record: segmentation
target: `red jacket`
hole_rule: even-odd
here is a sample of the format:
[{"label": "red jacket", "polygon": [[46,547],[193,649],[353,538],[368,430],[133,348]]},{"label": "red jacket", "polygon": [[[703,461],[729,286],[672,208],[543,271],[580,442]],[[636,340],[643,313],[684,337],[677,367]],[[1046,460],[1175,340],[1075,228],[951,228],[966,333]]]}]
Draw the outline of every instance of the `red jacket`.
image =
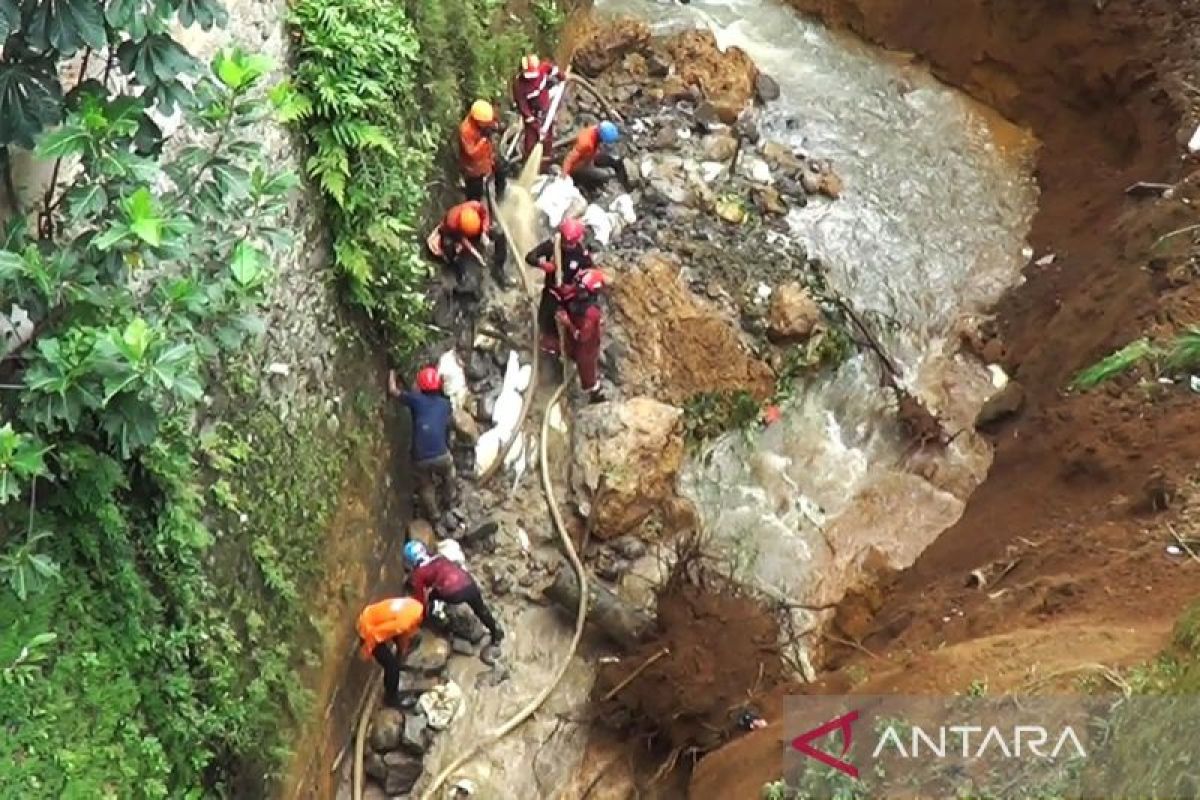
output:
[{"label": "red jacket", "polygon": [[412,571],[411,579],[414,596],[427,604],[429,592],[442,596],[450,595],[467,588],[475,583],[467,571],[454,562],[437,554]]},{"label": "red jacket", "polygon": [[513,99],[523,120],[535,119],[540,123],[549,109],[551,100],[549,90],[561,80],[559,70],[552,62],[542,61],[539,65],[536,76],[528,79],[523,73],[519,73],[512,82]]},{"label": "red jacket", "polygon": [[568,333],[568,348],[572,357],[578,360],[597,357],[599,353],[603,324],[603,314],[598,304],[593,301],[576,302],[570,304],[564,316]]}]

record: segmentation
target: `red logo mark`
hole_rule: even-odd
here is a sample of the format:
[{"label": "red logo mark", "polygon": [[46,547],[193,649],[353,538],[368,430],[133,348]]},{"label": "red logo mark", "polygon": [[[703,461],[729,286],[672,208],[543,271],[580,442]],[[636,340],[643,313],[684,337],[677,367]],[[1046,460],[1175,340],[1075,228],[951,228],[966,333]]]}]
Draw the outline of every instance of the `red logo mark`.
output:
[{"label": "red logo mark", "polygon": [[850,776],[856,780],[859,776],[859,770],[851,764],[813,747],[810,743],[825,736],[835,730],[840,730],[843,746],[840,756],[845,756],[852,744],[852,725],[859,717],[859,711],[852,711],[820,726],[812,729],[793,739],[791,743],[792,748],[817,761]]}]

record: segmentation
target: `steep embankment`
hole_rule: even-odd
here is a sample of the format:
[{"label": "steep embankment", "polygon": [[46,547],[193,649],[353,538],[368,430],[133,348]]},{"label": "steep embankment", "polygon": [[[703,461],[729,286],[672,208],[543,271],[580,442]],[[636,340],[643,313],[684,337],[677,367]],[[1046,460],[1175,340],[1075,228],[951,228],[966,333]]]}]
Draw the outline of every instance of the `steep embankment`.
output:
[{"label": "steep embankment", "polygon": [[[1026,389],[1026,410],[995,430],[996,458],[988,479],[972,498],[961,521],[931,546],[912,568],[875,592],[843,602],[834,632],[855,648],[833,646],[829,667],[841,667],[819,690],[880,692],[961,691],[974,681],[996,690],[1030,689],[1030,680],[1057,672],[1072,675],[1084,662],[1120,666],[1146,660],[1168,643],[1171,624],[1200,587],[1192,562],[1163,555],[1172,540],[1170,523],[1187,537],[1200,414],[1186,387],[1145,384],[1080,395],[1064,391],[1074,373],[1141,335],[1166,333],[1194,323],[1195,291],[1186,236],[1160,251],[1152,248],[1158,237],[1195,220],[1187,206],[1176,200],[1134,200],[1123,191],[1138,180],[1171,182],[1191,171],[1180,165],[1186,100],[1181,93],[1196,43],[1196,4],[1159,1],[1058,4],[980,0],[790,0],[793,6],[883,45],[916,53],[942,78],[1034,130],[1043,143],[1036,170],[1042,198],[1031,236],[1035,260],[1053,254],[1053,263],[1029,264],[1025,281],[998,306],[992,339],[966,345],[1007,366]],[[745,797],[778,775],[783,729],[775,724],[702,760],[691,785],[692,798]],[[967,578],[977,568],[987,590]]]},{"label": "steep embankment", "polygon": [[[1179,64],[1192,52],[1190,4],[1158,2],[1109,2],[1101,11],[1088,4],[997,3],[987,2],[922,4],[902,1],[796,0],[792,5],[886,45],[913,51],[927,60],[937,74],[1034,130],[1043,143],[1036,171],[1042,195],[1030,240],[1037,258],[1053,253],[1054,264],[1027,268],[1027,283],[1010,293],[997,310],[997,338],[982,348],[1001,357],[1025,387],[1028,405],[1023,417],[997,435],[997,456],[990,477],[973,498],[962,521],[933,545],[899,585],[910,601],[940,577],[958,585],[967,571],[1002,556],[1016,539],[1057,523],[1081,525],[1124,516],[1124,497],[1140,494],[1157,467],[1173,474],[1190,467],[1199,417],[1189,399],[1178,393],[1153,405],[1111,397],[1065,396],[1063,390],[1073,373],[1147,331],[1167,304],[1161,275],[1147,267],[1154,238],[1186,222],[1186,212],[1177,205],[1131,200],[1123,190],[1137,180],[1171,181],[1179,175]],[[1110,555],[1098,541],[1079,548],[1077,534],[1049,536],[1035,559],[1049,564],[1065,548],[1061,561],[1084,573],[1091,558],[1107,571]],[[913,604],[895,599],[887,605],[915,617]]]}]

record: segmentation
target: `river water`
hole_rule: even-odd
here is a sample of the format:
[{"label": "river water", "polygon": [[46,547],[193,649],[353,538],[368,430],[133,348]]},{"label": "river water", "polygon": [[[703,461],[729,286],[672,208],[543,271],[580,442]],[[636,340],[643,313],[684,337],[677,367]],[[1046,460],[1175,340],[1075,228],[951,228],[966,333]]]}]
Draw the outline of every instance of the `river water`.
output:
[{"label": "river water", "polygon": [[814,200],[788,217],[795,237],[828,268],[831,284],[858,306],[892,319],[881,338],[902,370],[906,386],[942,418],[950,432],[964,431],[943,454],[911,456],[900,433],[873,360],[862,355],[804,387],[778,424],[759,434],[731,434],[690,460],[683,481],[686,492],[698,505],[713,546],[739,579],[779,596],[817,604],[835,602],[848,588],[877,569],[907,567],[935,537],[958,519],[970,493],[985,475],[992,456],[988,445],[971,431],[971,421],[994,386],[984,366],[956,354],[956,330],[963,320],[985,312],[1020,277],[1025,241],[1037,198],[1031,168],[1035,140],[899,58],[831,32],[776,3],[751,0],[704,1],[681,5],[640,0],[598,0],[599,11],[642,17],[659,34],[686,27],[710,28],[721,47],[739,46],[781,86],[781,98],[763,109],[763,135],[833,163],[846,185],[838,201]]}]

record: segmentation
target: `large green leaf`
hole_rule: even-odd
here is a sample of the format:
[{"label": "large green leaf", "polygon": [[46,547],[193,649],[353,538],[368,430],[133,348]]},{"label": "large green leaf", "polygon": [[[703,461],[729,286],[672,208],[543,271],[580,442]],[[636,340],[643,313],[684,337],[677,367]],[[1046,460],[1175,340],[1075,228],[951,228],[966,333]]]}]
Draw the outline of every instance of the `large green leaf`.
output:
[{"label": "large green leaf", "polygon": [[62,114],[62,92],[57,75],[42,62],[22,62],[15,63],[0,63],[0,146],[12,144],[28,149],[33,149],[36,138],[44,129],[59,122]]},{"label": "large green leaf", "polygon": [[102,50],[107,44],[101,3],[96,0],[39,0],[30,7],[27,3],[25,33],[30,45],[37,51],[56,50],[64,56],[71,55],[86,45],[95,50]]},{"label": "large green leaf", "polygon": [[120,65],[125,72],[133,74],[139,83],[148,87],[175,82],[180,75],[195,72],[197,65],[195,59],[180,45],[166,34],[152,34],[139,42],[127,41],[121,44],[117,52]]},{"label": "large green leaf", "polygon": [[194,24],[198,24],[202,30],[208,30],[215,26],[223,28],[229,18],[224,6],[214,0],[182,0],[178,7],[178,19],[183,26],[188,27]]}]

